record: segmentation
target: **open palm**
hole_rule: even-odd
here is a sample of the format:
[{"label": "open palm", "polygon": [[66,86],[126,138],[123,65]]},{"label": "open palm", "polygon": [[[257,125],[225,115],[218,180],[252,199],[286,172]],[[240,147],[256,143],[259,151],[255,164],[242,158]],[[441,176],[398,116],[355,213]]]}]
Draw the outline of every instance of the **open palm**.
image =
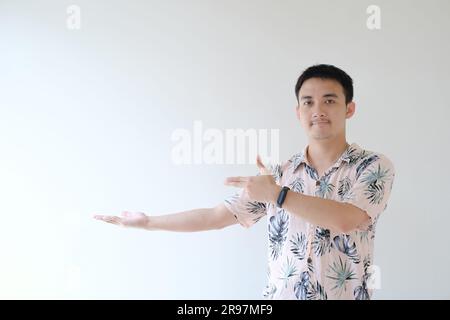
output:
[{"label": "open palm", "polygon": [[95,219],[121,226],[125,227],[129,227],[142,228],[146,226],[148,220],[148,216],[141,212],[136,212],[122,211],[121,216],[98,215],[94,215]]}]

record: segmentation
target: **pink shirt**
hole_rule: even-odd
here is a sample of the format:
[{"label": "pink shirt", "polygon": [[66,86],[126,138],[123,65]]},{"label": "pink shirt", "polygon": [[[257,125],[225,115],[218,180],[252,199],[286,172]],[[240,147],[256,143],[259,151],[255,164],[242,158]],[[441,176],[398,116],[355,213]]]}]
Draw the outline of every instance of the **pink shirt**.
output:
[{"label": "pink shirt", "polygon": [[352,204],[366,212],[370,218],[369,223],[345,234],[313,224],[272,204],[250,201],[242,191],[225,200],[226,207],[231,211],[242,226],[248,228],[266,215],[268,227],[268,283],[263,293],[265,299],[370,299],[372,292],[371,283],[375,283],[379,275],[372,266],[376,223],[381,213],[386,208],[395,175],[394,167],[390,160],[382,154],[364,150],[354,143],[350,145],[337,161],[320,178],[317,172],[308,162],[306,157],[307,145],[303,150],[284,163],[271,168],[277,184],[290,187],[292,191],[323,198]]}]

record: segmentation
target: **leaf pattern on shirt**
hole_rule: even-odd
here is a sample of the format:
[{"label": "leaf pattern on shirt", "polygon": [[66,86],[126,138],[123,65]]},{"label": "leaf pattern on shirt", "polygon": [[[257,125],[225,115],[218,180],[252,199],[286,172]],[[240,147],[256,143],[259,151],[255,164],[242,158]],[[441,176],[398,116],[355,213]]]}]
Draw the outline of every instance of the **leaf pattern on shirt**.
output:
[{"label": "leaf pattern on shirt", "polygon": [[306,236],[302,233],[296,233],[290,241],[292,245],[291,246],[291,251],[294,255],[296,257],[300,260],[304,260],[306,253],[306,249],[307,245]]},{"label": "leaf pattern on shirt", "polygon": [[283,174],[281,165],[279,164],[277,164],[273,166],[270,166],[270,169],[269,169],[272,173],[273,178],[275,179],[276,183],[279,183]]},{"label": "leaf pattern on shirt", "polygon": [[342,157],[343,161],[347,161],[350,166],[354,165],[361,157],[361,153],[357,151],[359,150],[358,149],[352,146],[349,146],[346,151],[344,156]]},{"label": "leaf pattern on shirt", "polygon": [[312,179],[315,181],[317,181],[319,178],[318,173],[315,168],[312,167],[307,164],[305,164],[305,168],[306,172],[310,177]]},{"label": "leaf pattern on shirt", "polygon": [[333,281],[333,286],[331,290],[337,291],[337,296],[340,297],[347,289],[347,285],[349,281],[356,279],[356,275],[351,268],[351,264],[350,264],[345,260],[343,261],[340,256],[339,256],[337,261],[333,261],[329,266],[328,274],[325,276]]},{"label": "leaf pattern on shirt", "polygon": [[294,180],[293,180],[289,186],[291,190],[295,192],[302,193],[304,192],[304,180],[301,178],[299,177]]},{"label": "leaf pattern on shirt", "polygon": [[293,262],[291,258],[290,260],[288,256],[286,259],[286,261],[283,265],[279,279],[282,280],[283,280],[284,286],[284,288],[287,288],[288,283],[290,279],[296,275],[297,275],[297,270],[295,262]]},{"label": "leaf pattern on shirt", "polygon": [[238,193],[236,193],[229,197],[230,198],[225,199],[225,202],[230,205],[232,205],[237,202],[238,202],[239,198],[240,198],[240,194]]},{"label": "leaf pattern on shirt", "polygon": [[331,183],[329,182],[330,176],[330,174],[319,180],[320,183],[316,190],[315,195],[318,197],[325,198],[329,198],[335,186]]},{"label": "leaf pattern on shirt", "polygon": [[246,204],[246,208],[249,213],[254,215],[253,221],[256,223],[257,222],[266,214],[266,209],[267,211],[266,204],[264,203],[255,201],[251,201]]},{"label": "leaf pattern on shirt", "polygon": [[330,176],[339,169],[339,166],[335,166],[337,165],[333,166],[330,170],[325,173],[325,177],[328,177],[328,180]]},{"label": "leaf pattern on shirt", "polygon": [[360,262],[360,258],[357,251],[355,242],[352,240],[351,236],[346,234],[342,234],[342,235],[335,236],[333,240],[335,248],[349,257],[353,262],[357,264]]},{"label": "leaf pattern on shirt", "polygon": [[294,285],[294,291],[297,299],[302,300],[307,300],[310,284],[310,276],[309,272],[305,271],[303,272],[302,272],[300,276],[300,280]]},{"label": "leaf pattern on shirt", "polygon": [[295,283],[294,288],[294,292],[297,299],[302,300],[327,300],[327,294],[323,286],[316,280],[312,276],[314,268],[311,259],[308,259],[308,270],[301,273],[299,281]]},{"label": "leaf pattern on shirt", "polygon": [[304,155],[303,152],[300,152],[291,157],[292,158],[288,161],[291,163],[290,166],[292,172],[296,170],[301,163],[302,163],[304,159]]},{"label": "leaf pattern on shirt", "polygon": [[253,201],[249,202],[248,201],[246,208],[249,213],[257,215],[265,214],[266,210],[266,204],[261,202]]},{"label": "leaf pattern on shirt", "polygon": [[369,271],[369,268],[371,264],[371,260],[370,257],[366,257],[363,262],[364,268],[364,273],[360,283],[362,284],[358,286],[354,289],[354,294],[355,300],[370,300],[370,296],[368,291],[367,282],[369,279],[371,275]]},{"label": "leaf pattern on shirt", "polygon": [[382,201],[385,191],[385,184],[389,175],[389,169],[383,170],[379,164],[377,170],[372,170],[368,169],[364,174],[361,181],[366,184],[367,188],[365,194],[372,205],[373,204],[378,204]]},{"label": "leaf pattern on shirt", "polygon": [[365,230],[357,230],[356,229],[355,234],[360,236],[359,237],[361,243],[363,242],[368,243],[369,239],[369,233],[372,227],[372,225],[368,225],[370,226]]},{"label": "leaf pattern on shirt", "polygon": [[356,169],[356,179],[360,179],[359,178],[361,174],[366,168],[379,159],[379,156],[377,155],[371,155],[371,156],[365,159],[360,163]]},{"label": "leaf pattern on shirt", "polygon": [[314,239],[312,242],[312,247],[316,256],[321,256],[329,252],[330,252],[331,246],[330,232],[328,229],[320,228],[322,227],[317,227],[315,231]]},{"label": "leaf pattern on shirt", "polygon": [[349,177],[345,177],[339,181],[339,185],[338,190],[337,192],[340,200],[343,201],[347,200],[352,199],[354,195],[353,194],[351,190],[351,185],[352,187],[351,181]]},{"label": "leaf pattern on shirt", "polygon": [[311,287],[308,295],[307,296],[308,300],[327,300],[327,294],[323,286],[316,280],[315,283],[311,283]]},{"label": "leaf pattern on shirt", "polygon": [[268,229],[269,233],[269,237],[271,252],[271,256],[274,260],[278,258],[280,254],[283,245],[286,240],[288,229],[289,220],[289,216],[284,209],[278,209],[276,215],[270,217]]}]

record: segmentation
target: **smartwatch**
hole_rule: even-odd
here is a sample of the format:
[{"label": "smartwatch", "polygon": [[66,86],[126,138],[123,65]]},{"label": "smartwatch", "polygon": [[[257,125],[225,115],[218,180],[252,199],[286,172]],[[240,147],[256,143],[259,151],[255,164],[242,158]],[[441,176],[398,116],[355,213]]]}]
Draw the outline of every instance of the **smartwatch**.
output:
[{"label": "smartwatch", "polygon": [[277,206],[280,208],[282,208],[282,204],[284,203],[288,190],[290,190],[290,188],[286,186],[283,186],[281,190],[278,197],[277,202]]}]

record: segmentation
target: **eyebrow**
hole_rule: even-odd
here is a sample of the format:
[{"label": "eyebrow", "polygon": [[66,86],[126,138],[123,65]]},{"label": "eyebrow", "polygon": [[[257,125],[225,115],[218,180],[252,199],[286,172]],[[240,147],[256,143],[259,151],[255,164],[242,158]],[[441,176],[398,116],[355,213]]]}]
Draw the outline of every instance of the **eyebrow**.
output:
[{"label": "eyebrow", "polygon": [[[333,93],[326,93],[328,94],[324,94],[323,97],[326,98],[331,97],[338,98],[337,94]],[[312,96],[302,96],[301,99],[302,100],[312,99]]]}]

